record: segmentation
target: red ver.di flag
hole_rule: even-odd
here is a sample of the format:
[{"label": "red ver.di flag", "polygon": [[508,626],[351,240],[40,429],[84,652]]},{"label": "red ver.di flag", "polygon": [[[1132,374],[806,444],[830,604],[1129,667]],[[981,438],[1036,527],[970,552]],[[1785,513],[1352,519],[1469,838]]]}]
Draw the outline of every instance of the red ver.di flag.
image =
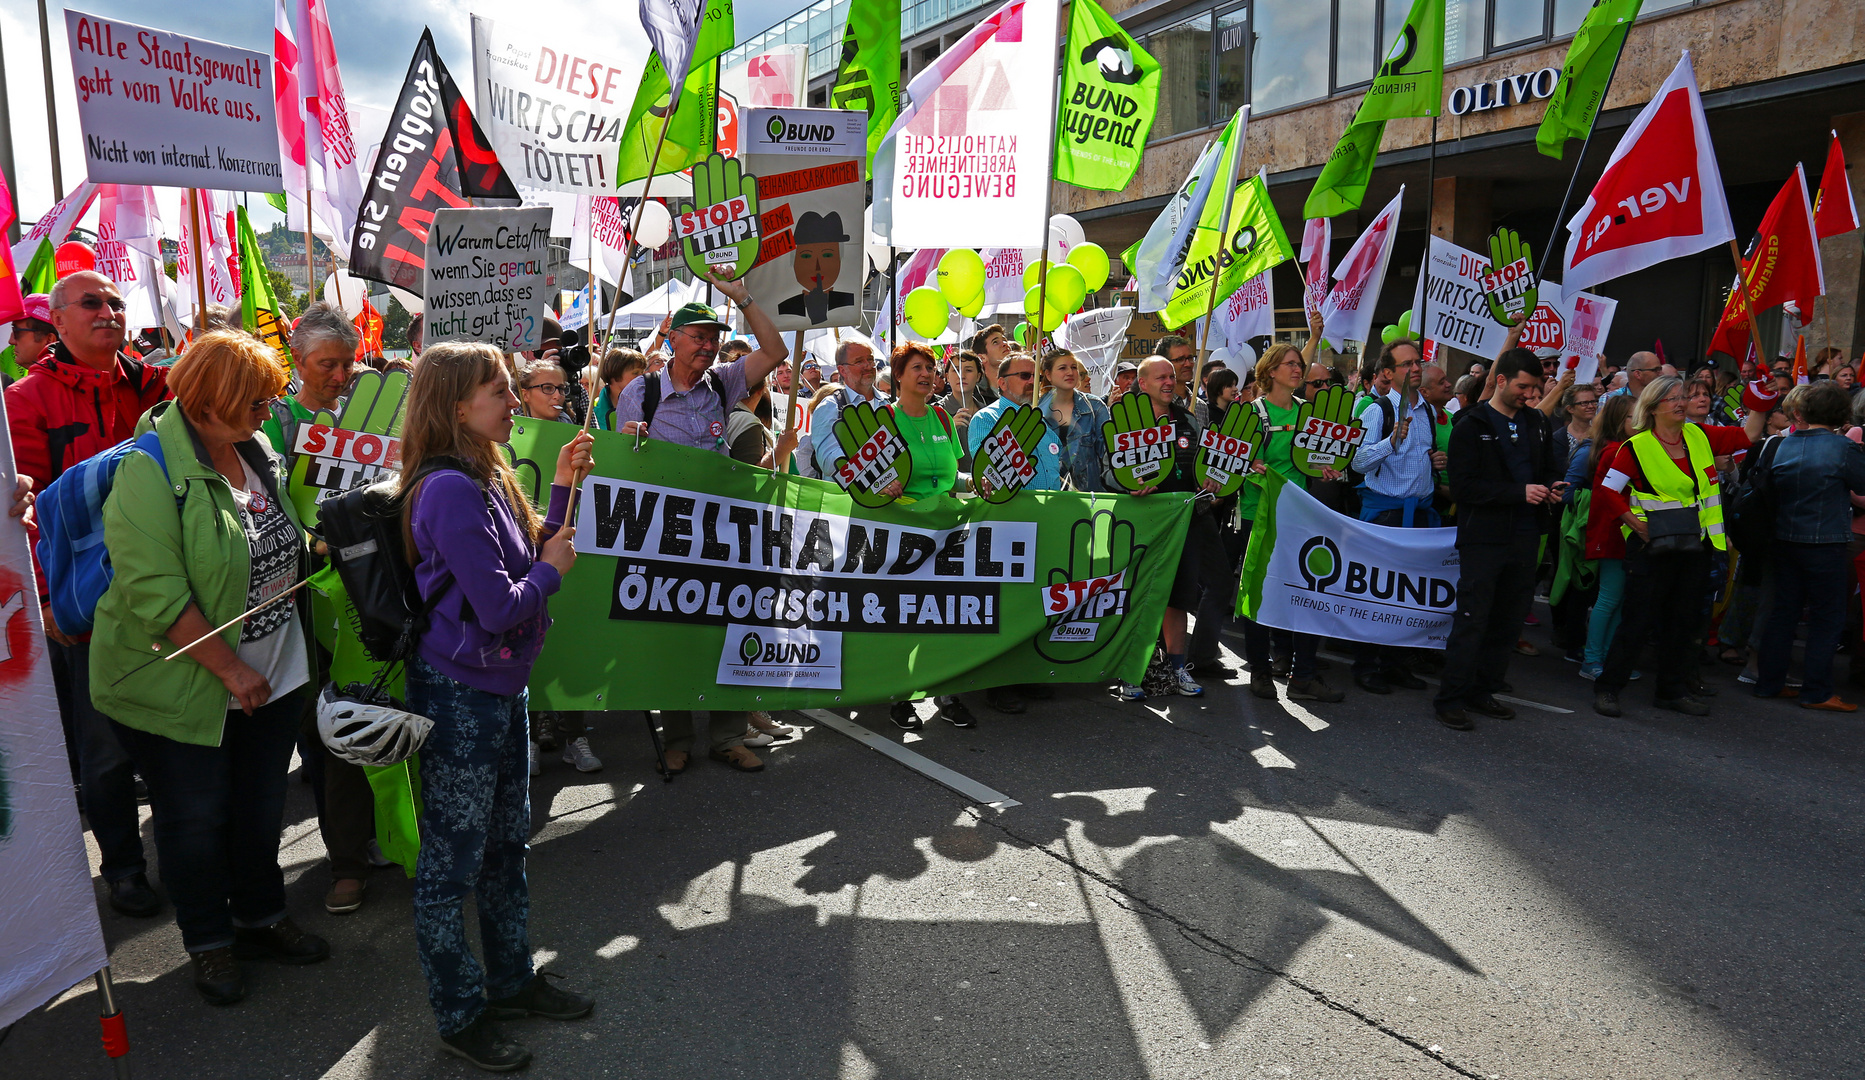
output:
[{"label": "red ver.di flag", "polygon": [[874,162],[874,231],[898,248],[1042,246],[1047,242],[1045,204],[1052,167],[1058,0],[1012,0],[983,19],[957,43],[945,50],[908,84],[897,120],[877,149]]},{"label": "red ver.di flag", "polygon": [[[75,803],[26,534],[20,520],[0,515],[0,958],[0,1031],[107,964],[81,824]],[[10,440],[0,434],[0,476],[17,476]],[[0,433],[5,427],[4,403],[0,403]],[[37,1072],[22,1065],[17,1076]]]},{"label": "red ver.di flag", "polygon": [[424,295],[423,267],[429,231],[437,209],[470,207],[472,198],[518,204],[519,195],[436,51],[431,32],[424,29],[378,152],[352,239],[352,274]]},{"label": "red ver.di flag", "polygon": [[1814,204],[1814,213],[1817,235],[1823,239],[1859,228],[1860,222],[1857,206],[1850,186],[1841,145],[1835,131],[1832,137],[1819,191]]},{"label": "red ver.di flag", "polygon": [[1687,256],[1734,239],[1734,231],[1688,51],[1623,137],[1586,202],[1569,222],[1562,286],[1567,295],[1670,259]]}]

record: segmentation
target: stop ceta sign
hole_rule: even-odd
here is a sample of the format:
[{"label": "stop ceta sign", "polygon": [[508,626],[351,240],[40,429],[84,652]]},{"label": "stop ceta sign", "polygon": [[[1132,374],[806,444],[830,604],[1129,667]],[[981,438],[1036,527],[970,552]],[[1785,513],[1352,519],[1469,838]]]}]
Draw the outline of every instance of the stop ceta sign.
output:
[{"label": "stop ceta sign", "polygon": [[95,251],[87,244],[76,241],[68,241],[55,249],[55,269],[56,277],[61,278],[79,271],[94,270],[96,263]]},{"label": "stop ceta sign", "polygon": [[1551,305],[1544,302],[1539,304],[1524,328],[1520,340],[1520,347],[1528,349],[1549,349],[1558,350],[1564,348],[1564,325],[1562,319]]}]

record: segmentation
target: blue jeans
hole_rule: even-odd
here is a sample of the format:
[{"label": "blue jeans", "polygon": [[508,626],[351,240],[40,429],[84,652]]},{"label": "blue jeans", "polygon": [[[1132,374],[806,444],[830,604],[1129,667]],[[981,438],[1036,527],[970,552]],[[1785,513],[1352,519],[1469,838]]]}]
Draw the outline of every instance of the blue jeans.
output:
[{"label": "blue jeans", "polygon": [[114,728],[149,788],[156,847],[162,880],[173,903],[185,950],[197,953],[233,944],[233,929],[269,926],[287,914],[283,877],[278,859],[290,759],[304,705],[302,688],[257,709],[250,717],[240,710],[228,711],[220,746],[197,746],[117,724]]},{"label": "blue jeans", "polygon": [[1804,603],[1807,613],[1807,635],[1804,658],[1804,680],[1799,700],[1816,704],[1833,697],[1832,664],[1844,622],[1853,582],[1847,544],[1804,544],[1776,541],[1770,549],[1776,591],[1766,630],[1760,642],[1756,693],[1762,697],[1779,693],[1785,687],[1795,628]]},{"label": "blue jeans", "polygon": [[79,763],[79,773],[85,816],[101,852],[101,875],[106,882],[115,882],[147,871],[134,786],[134,768],[129,754],[109,719],[97,711],[91,701],[87,641],[68,646],[48,641],[50,657],[58,686],[61,707],[67,713],[72,741]]},{"label": "blue jeans", "polygon": [[[527,695],[499,696],[457,682],[416,656],[407,666],[407,699],[410,710],[433,719],[434,728],[419,751],[421,841],[413,894],[416,945],[441,1035],[448,1036],[463,1030],[484,1010],[487,997],[498,999],[517,993],[534,975],[527,935],[529,903],[525,864],[530,817]],[[463,904],[469,891],[475,896],[486,963],[484,971],[470,950],[464,927]]]},{"label": "blue jeans", "polygon": [[1602,559],[1598,560],[1598,592],[1589,619],[1584,656],[1584,664],[1602,664],[1621,622],[1626,577],[1624,559]]}]

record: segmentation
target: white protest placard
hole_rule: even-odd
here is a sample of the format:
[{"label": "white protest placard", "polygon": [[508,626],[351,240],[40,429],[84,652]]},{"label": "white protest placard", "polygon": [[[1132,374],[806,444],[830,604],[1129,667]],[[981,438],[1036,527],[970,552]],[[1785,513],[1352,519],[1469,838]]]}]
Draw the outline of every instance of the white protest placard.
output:
[{"label": "white protest placard", "polygon": [[1584,385],[1594,380],[1617,304],[1616,300],[1580,291],[1565,299],[1564,340],[1561,356],[1563,366],[1574,369],[1576,385]]},{"label": "white protest placard", "polygon": [[780,331],[811,330],[834,326],[855,326],[861,322],[860,299],[865,278],[861,233],[867,193],[862,174],[867,135],[866,113],[848,110],[751,108],[741,111],[739,156],[745,170],[757,177],[760,244],[756,262],[744,282]]},{"label": "white protest placard", "polygon": [[1416,290],[1412,308],[1420,334],[1432,342],[1470,352],[1487,359],[1497,356],[1509,330],[1491,316],[1482,286],[1491,261],[1487,257],[1434,236],[1430,240],[1430,252]]},{"label": "white protest placard", "polygon": [[271,58],[264,54],[66,9],[67,27],[88,177],[92,182],[270,192],[283,192],[279,139],[273,99]]},{"label": "white protest placard", "polygon": [[526,26],[498,22],[475,14],[470,17],[477,121],[517,187],[590,195],[613,195],[615,190],[614,168],[621,137],[640,78],[642,62],[636,58],[586,52],[587,38],[530,32]]},{"label": "white protest placard", "polygon": [[1105,394],[1112,383],[1112,371],[1127,341],[1127,330],[1136,312],[1133,307],[1116,307],[1086,311],[1069,316],[1055,335],[1057,345],[1072,352],[1088,371],[1092,379],[1092,393]]},{"label": "white protest placard", "polygon": [[1224,347],[1235,353],[1240,346],[1253,339],[1274,335],[1274,297],[1272,271],[1266,271],[1247,281],[1234,293],[1219,303],[1209,338],[1205,337],[1203,324],[1209,316],[1194,320],[1193,328],[1194,340],[1207,340],[1210,349]]},{"label": "white protest placard", "polygon": [[[59,717],[59,706],[49,664],[27,533],[19,520],[0,514],[0,958],[0,1030],[102,968],[108,962]],[[17,475],[10,439],[5,436],[5,404],[0,401],[0,477]],[[22,1074],[34,1071],[21,1064]]]},{"label": "white protest placard", "polygon": [[540,348],[547,293],[546,268],[549,248],[551,212],[548,207],[444,208],[436,211],[429,235],[424,269],[425,297],[424,340],[427,345],[449,340],[489,342],[511,352]]}]

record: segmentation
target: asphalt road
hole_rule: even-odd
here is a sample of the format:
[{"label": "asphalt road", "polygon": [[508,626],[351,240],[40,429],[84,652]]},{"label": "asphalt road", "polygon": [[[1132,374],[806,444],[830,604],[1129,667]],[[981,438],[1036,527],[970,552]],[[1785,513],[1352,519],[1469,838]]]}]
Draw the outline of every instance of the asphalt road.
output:
[{"label": "asphalt road", "polygon": [[[545,967],[600,1001],[589,1021],[519,1023],[540,1077],[1036,1078],[1041,1077],[1584,1078],[1856,1077],[1865,1074],[1865,991],[1864,719],[1836,718],[1738,696],[1732,668],[1710,673],[1722,692],[1707,722],[1649,710],[1649,681],[1632,687],[1624,720],[1597,718],[1572,666],[1551,655],[1515,663],[1516,697],[1562,706],[1457,734],[1432,721],[1425,694],[1361,695],[1309,711],[1218,685],[1204,698],[1125,704],[1084,686],[1006,718],[975,704],[982,726],[966,732],[935,722],[909,748],[1022,803],[988,810],[806,717],[802,737],[769,751],[764,773],[744,776],[703,760],[669,786],[657,779],[638,713],[607,716],[594,744],[609,767],[586,777],[553,760],[534,786],[531,941]],[[248,966],[249,1001],[213,1010],[195,996],[173,922],[105,915],[139,1078],[429,1078],[479,1075],[438,1052],[409,928],[409,883],[393,868],[376,874],[361,913],[331,918],[319,904],[327,880],[307,789],[294,784],[283,852],[298,920],[333,943],[331,961],[308,969]],[[0,1077],[109,1077],[97,1044],[97,996],[88,983],[19,1023],[0,1046]],[[853,719],[897,741],[883,708]]]}]

